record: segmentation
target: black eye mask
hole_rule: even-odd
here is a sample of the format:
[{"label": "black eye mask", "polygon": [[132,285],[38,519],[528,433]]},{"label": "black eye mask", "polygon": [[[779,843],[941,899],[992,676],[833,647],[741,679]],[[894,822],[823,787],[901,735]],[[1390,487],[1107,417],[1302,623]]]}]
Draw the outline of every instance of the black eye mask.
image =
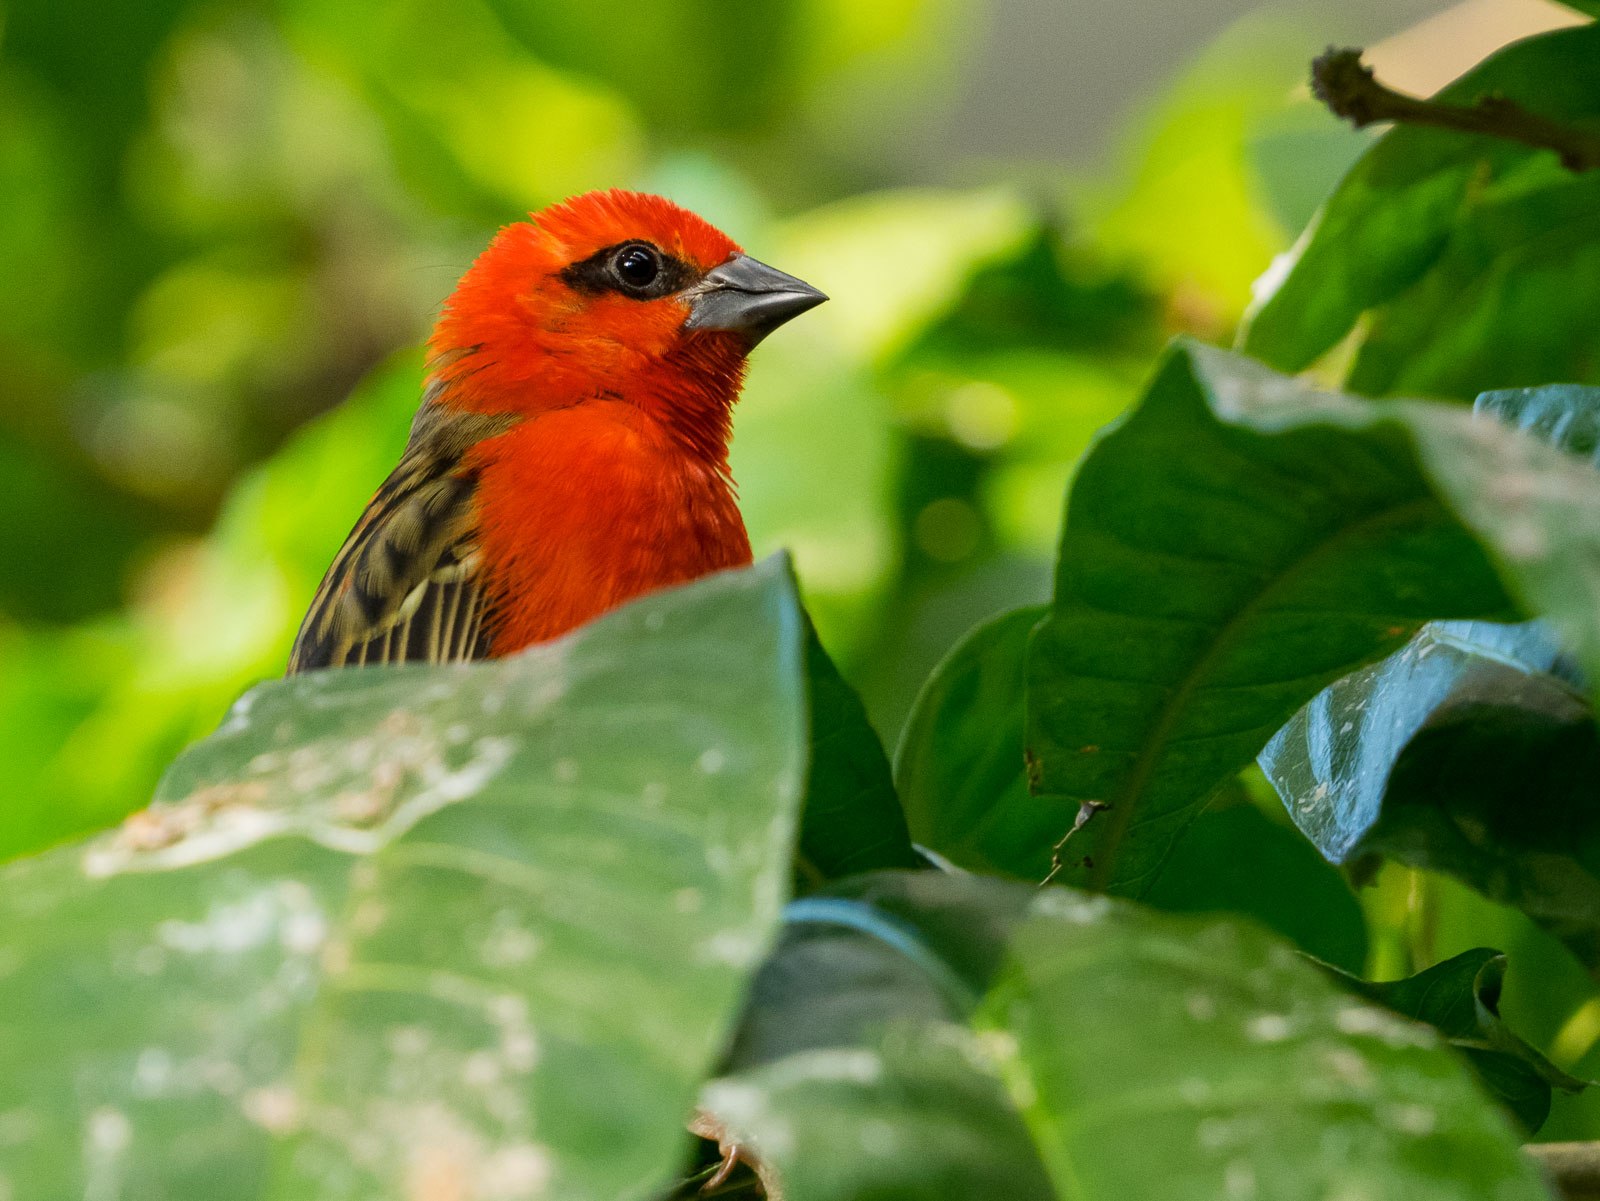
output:
[{"label": "black eye mask", "polygon": [[701,277],[701,273],[690,265],[665,253],[647,241],[631,240],[603,248],[592,255],[563,269],[559,275],[568,285],[581,292],[594,295],[613,293],[641,300],[657,299],[677,292],[694,283]]}]

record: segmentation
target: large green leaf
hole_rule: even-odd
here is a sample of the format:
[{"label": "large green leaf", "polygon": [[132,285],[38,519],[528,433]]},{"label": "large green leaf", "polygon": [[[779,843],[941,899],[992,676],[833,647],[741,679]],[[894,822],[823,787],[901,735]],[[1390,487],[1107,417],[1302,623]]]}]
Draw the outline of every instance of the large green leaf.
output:
[{"label": "large green leaf", "polygon": [[8,1028],[0,1058],[0,1112],[7,1114],[4,1176],[27,1197],[636,1197],[669,1172],[696,1086],[715,1057],[748,976],[775,930],[789,873],[804,766],[804,626],[785,563],[775,560],[629,605],[569,638],[507,660],[471,666],[324,672],[266,685],[244,697],[221,729],[172,768],[157,804],[108,835],[13,864],[3,872],[0,998]]},{"label": "large green leaf", "polygon": [[1035,633],[1029,654],[1028,742],[1034,791],[1079,805],[1079,821],[1060,852],[1065,881],[1136,896],[1147,890],[1171,847],[1219,784],[1247,764],[1280,726],[1324,685],[1397,646],[1427,619],[1543,613],[1595,680],[1600,676],[1600,479],[1589,466],[1508,428],[1445,405],[1403,401],[1380,405],[1316,391],[1243,358],[1182,343],[1165,361],[1141,405],[1092,450],[1071,487],[1052,613]]},{"label": "large green leaf", "polygon": [[[768,1005],[783,1013],[782,986],[814,990],[817,973],[829,972],[835,1027],[777,1041],[706,1088],[701,1103],[743,1148],[780,1177],[786,1201],[844,1201],[849,1198],[1005,1197],[1028,1201],[1161,1197],[1167,1199],[1359,1197],[1410,1201],[1544,1198],[1535,1168],[1520,1156],[1512,1129],[1434,1032],[1352,996],[1300,956],[1252,926],[1234,921],[1171,917],[1110,899],[986,880],[926,874],[877,877],[834,911],[832,934],[813,927],[765,968],[745,1027]],[[818,928],[826,914],[814,911],[803,924]],[[839,956],[819,950],[829,938]]]},{"label": "large green leaf", "polygon": [[1205,1198],[1234,1195],[1294,1199],[1345,1195],[1400,1199],[1544,1196],[1537,1174],[1517,1153],[1517,1139],[1431,1032],[1354,1001],[1298,956],[1254,930],[1228,922],[1162,919],[1096,899],[1046,894],[1012,940],[1012,968],[979,1018],[1061,1196]]},{"label": "large green leaf", "polygon": [[[1484,387],[1543,383],[1554,378],[1592,378],[1598,345],[1589,316],[1600,301],[1594,266],[1600,262],[1600,226],[1594,217],[1600,180],[1567,172],[1553,154],[1505,140],[1401,125],[1384,135],[1351,170],[1308,228],[1291,262],[1279,270],[1242,336],[1242,349],[1278,367],[1298,371],[1340,341],[1365,311],[1376,310],[1351,372],[1351,386],[1365,392],[1413,391],[1471,397]],[[1528,39],[1502,50],[1440,93],[1439,100],[1463,104],[1497,93],[1557,121],[1586,122],[1600,118],[1600,26],[1586,25]]]},{"label": "large green leaf", "polygon": [[1474,948],[1407,978],[1373,983],[1337,972],[1343,984],[1403,1014],[1433,1026],[1465,1056],[1487,1088],[1530,1134],[1541,1126],[1549,1112],[1552,1086],[1576,1093],[1590,1083],[1562,1071],[1511,1030],[1498,1012],[1507,956],[1490,948]]}]

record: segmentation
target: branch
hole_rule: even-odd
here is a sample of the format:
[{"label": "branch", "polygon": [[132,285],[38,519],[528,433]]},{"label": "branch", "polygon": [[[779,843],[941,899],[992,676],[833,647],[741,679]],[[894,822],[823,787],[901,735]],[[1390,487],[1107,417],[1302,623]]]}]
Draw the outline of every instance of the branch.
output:
[{"label": "branch", "polygon": [[1373,70],[1361,64],[1361,50],[1331,48],[1313,62],[1311,83],[1314,95],[1337,116],[1349,120],[1358,128],[1377,122],[1397,122],[1481,134],[1555,152],[1566,169],[1576,172],[1600,169],[1600,135],[1549,120],[1500,95],[1484,96],[1469,106],[1420,99],[1390,89],[1376,80]]},{"label": "branch", "polygon": [[1568,1143],[1529,1144],[1524,1149],[1542,1165],[1565,1201],[1593,1201],[1600,1198],[1600,1142],[1566,1142]]}]

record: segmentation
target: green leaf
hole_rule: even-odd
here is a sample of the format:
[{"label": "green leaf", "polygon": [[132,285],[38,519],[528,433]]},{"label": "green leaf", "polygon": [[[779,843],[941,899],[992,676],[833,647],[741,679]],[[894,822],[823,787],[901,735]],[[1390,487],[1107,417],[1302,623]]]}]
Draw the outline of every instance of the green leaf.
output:
[{"label": "green leaf", "polygon": [[[1450,873],[1497,900],[1520,907],[1558,935],[1588,964],[1600,961],[1600,827],[1590,818],[1593,781],[1600,776],[1600,738],[1569,660],[1542,622],[1509,628],[1480,622],[1441,622],[1426,626],[1402,651],[1333,684],[1293,717],[1261,753],[1260,763],[1297,824],[1331,862],[1340,863],[1379,854]],[[1485,394],[1476,408],[1576,455],[1595,456],[1600,390],[1560,386]]]},{"label": "green leaf", "polygon": [[9,1034],[0,1053],[0,1110],[9,1115],[5,1173],[30,1191],[65,1196],[392,1197],[428,1195],[606,1197],[639,1194],[667,1176],[697,1084],[713,1060],[752,969],[775,931],[789,876],[804,760],[804,625],[785,562],[772,561],[631,604],[571,637],[506,660],[462,667],[326,671],[266,685],[244,697],[219,732],[175,764],[155,806],[108,835],[8,866],[0,895],[7,935],[0,978]]},{"label": "green leaf", "polygon": [[1008,1201],[1050,1201],[1067,1195],[1054,1192],[1025,1127],[972,1031],[960,1026],[907,1023],[883,1033],[866,1045],[805,1051],[713,1081],[701,1095],[701,1109],[715,1115],[742,1147],[778,1177],[784,1201],[855,1201],[859,1198],[893,1198],[897,1201],[944,1201],[948,1198],[1004,1198]]},{"label": "green leaf", "polygon": [[[1373,144],[1324,205],[1242,333],[1241,348],[1283,370],[1300,370],[1340,341],[1365,311],[1376,310],[1352,372],[1351,386],[1364,391],[1416,391],[1469,397],[1486,387],[1541,383],[1561,377],[1588,378],[1598,349],[1586,315],[1594,310],[1593,265],[1600,254],[1600,227],[1594,220],[1597,179],[1565,171],[1553,154],[1500,139],[1399,125]],[[1556,121],[1581,122],[1600,118],[1600,26],[1584,25],[1513,43],[1443,90],[1437,99],[1463,105],[1497,93]]]},{"label": "green leaf", "polygon": [[[1522,720],[1517,712],[1583,715],[1583,704],[1571,685],[1553,673],[1561,652],[1541,625],[1503,626],[1481,622],[1443,622],[1427,625],[1402,651],[1333,683],[1286,723],[1261,752],[1260,764],[1298,825],[1330,861],[1341,864],[1362,851],[1362,843],[1380,819],[1391,776],[1409,744],[1432,722],[1444,722],[1451,712],[1482,712],[1487,705],[1505,712],[1507,722]],[[1544,772],[1526,782],[1541,792]]]},{"label": "green leaf", "polygon": [[1549,1112],[1552,1086],[1576,1093],[1591,1083],[1566,1074],[1511,1030],[1498,1013],[1507,956],[1489,948],[1474,948],[1405,979],[1381,982],[1366,981],[1335,971],[1345,986],[1406,1016],[1430,1024],[1463,1053],[1490,1094],[1498,1098],[1530,1135],[1542,1125]]},{"label": "green leaf", "polygon": [[1050,846],[1070,819],[1073,807],[1029,795],[1024,768],[1024,662],[1028,638],[1045,610],[1034,606],[1011,611],[974,629],[949,654],[924,684],[902,733],[896,756],[896,780],[914,841],[964,868],[1040,881],[1050,868]]},{"label": "green leaf", "polygon": [[796,900],[786,908],[780,943],[757,974],[724,1065],[742,1070],[820,1048],[867,1045],[883,1028],[900,1020],[966,1021],[988,988],[999,966],[1010,931],[1025,913],[1033,892],[1025,886],[964,874],[927,872],[877,872],[835,884],[824,893]]},{"label": "green leaf", "polygon": [[[1511,665],[1475,670],[1404,749],[1388,774],[1378,811],[1363,824],[1349,823],[1339,833],[1357,837],[1343,848],[1344,857],[1379,855],[1456,876],[1495,901],[1519,907],[1569,946],[1592,971],[1600,962],[1600,819],[1593,804],[1595,779],[1600,779],[1600,739],[1589,707],[1574,693],[1549,677],[1530,676]],[[1303,803],[1297,786],[1295,814],[1317,812],[1321,806]]]},{"label": "green leaf", "polygon": [[[1577,178],[1556,178],[1551,186],[1481,201],[1456,221],[1446,247],[1424,278],[1372,314],[1346,382],[1351,390],[1370,395],[1405,393],[1471,398],[1486,387],[1537,384],[1560,378],[1597,379],[1594,365],[1600,342],[1590,318],[1600,300],[1600,218],[1600,178],[1591,173]],[[1542,161],[1529,169],[1559,170]]]},{"label": "green leaf", "polygon": [[1215,801],[1184,834],[1143,901],[1156,908],[1175,913],[1230,913],[1250,917],[1286,938],[1308,954],[1351,971],[1361,971],[1368,951],[1364,913],[1349,884],[1286,819],[1272,820],[1246,798],[1224,806]]},{"label": "green leaf", "polygon": [[1229,922],[1153,918],[1134,908],[1056,893],[1043,896],[1012,942],[1013,970],[991,998],[981,1023],[998,1045],[1001,1066],[1062,1196],[1208,1198],[1239,1194],[1286,1199],[1346,1193],[1380,1198],[1544,1197],[1537,1173],[1519,1156],[1515,1137],[1429,1031],[1352,1002],[1299,957],[1258,931]]},{"label": "green leaf", "polygon": [[[1344,1195],[1409,1201],[1544,1198],[1543,1187],[1505,1120],[1434,1032],[1351,996],[1305,959],[1247,923],[1161,915],[1124,902],[989,880],[928,874],[875,878],[868,891],[836,902],[834,940],[850,954],[835,959],[819,950],[820,929],[781,951],[762,976],[811,989],[817,972],[838,968],[829,988],[839,1025],[732,1069],[702,1093],[702,1105],[781,1182],[787,1201],[969,1196],[1043,1199],[1268,1197],[1289,1201]],[[954,973],[973,991],[973,1001],[952,1001],[937,977]],[[758,990],[753,1009],[782,1002]],[[798,951],[797,971],[772,971]],[[922,971],[930,956],[946,962],[936,974]]]},{"label": "green leaf", "polygon": [[[740,1138],[757,1129],[756,1157],[777,1160],[786,1197],[1000,1197],[1044,1201],[1052,1195],[1028,1135],[993,1074],[973,1070],[972,1034],[962,1028],[998,969],[1010,930],[1025,913],[1034,892],[1030,887],[960,874],[894,872],[855,878],[788,906],[780,944],[757,974],[720,1078],[702,1096],[702,1107]],[[792,1129],[801,1141],[786,1155],[767,1152],[780,1127]]]},{"label": "green leaf", "polygon": [[1028,737],[1034,791],[1078,804],[1080,821],[1061,851],[1063,881],[1130,895],[1146,892],[1171,847],[1220,783],[1244,767],[1298,708],[1334,679],[1396,647],[1427,619],[1543,613],[1594,680],[1600,675],[1600,476],[1584,463],[1453,406],[1406,401],[1380,405],[1316,391],[1246,359],[1182,343],[1164,363],[1141,405],[1090,452],[1071,488],[1052,613],[1034,634],[1029,654]]},{"label": "green leaf", "polygon": [[858,695],[840,674],[808,621],[806,637],[806,663],[811,752],[799,848],[802,872],[815,880],[827,880],[862,871],[924,865],[912,847],[885,754]]},{"label": "green leaf", "polygon": [[[961,867],[1040,881],[1049,871],[1051,844],[1070,823],[1075,806],[1029,795],[1023,763],[1025,659],[1027,641],[1044,610],[1031,606],[1004,615],[976,628],[954,649],[925,685],[903,734],[896,761],[898,780],[916,842]],[[1366,948],[1363,915],[1346,882],[1290,826],[1275,824],[1247,803],[1203,815],[1185,836],[1146,901],[1172,912],[1231,912],[1251,916],[1288,937],[1316,957],[1357,970],[1364,961]]]},{"label": "green leaf", "polygon": [[[903,734],[896,761],[899,785],[917,843],[963,868],[1040,881],[1050,868],[1050,845],[1070,822],[1074,807],[1028,794],[1022,752],[1026,641],[1044,610],[1029,606],[978,626],[955,648],[926,683]],[[1146,901],[1171,912],[1233,912],[1254,917],[1319,958],[1358,971],[1366,955],[1365,919],[1347,883],[1289,824],[1270,821],[1249,802],[1203,814],[1180,843]]]},{"label": "green leaf", "polygon": [[1600,468],[1600,388],[1559,384],[1539,387],[1488,391],[1477,398],[1474,409],[1575,455],[1586,458]]}]

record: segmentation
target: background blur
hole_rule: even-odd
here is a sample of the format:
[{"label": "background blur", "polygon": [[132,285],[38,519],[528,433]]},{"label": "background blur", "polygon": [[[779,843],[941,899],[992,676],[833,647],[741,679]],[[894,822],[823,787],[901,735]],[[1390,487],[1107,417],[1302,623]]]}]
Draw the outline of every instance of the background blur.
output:
[{"label": "background blur", "polygon": [[[0,856],[22,852],[113,819],[145,802],[164,764],[254,680],[280,673],[296,623],[330,556],[403,444],[421,373],[418,346],[455,279],[497,226],[574,192],[616,184],[662,192],[704,214],[757,254],[835,297],[760,348],[736,423],[735,467],[757,553],[790,547],[821,630],[891,746],[919,682],[957,635],[989,613],[1045,596],[1064,486],[1089,437],[1130,402],[1162,343],[1181,330],[1226,343],[1261,275],[1365,143],[1314,106],[1302,85],[1309,59],[1330,42],[1367,46],[1389,83],[1428,92],[1509,39],[1579,18],[1542,0],[1330,0],[1295,7],[1238,0],[1126,0],[1114,5],[1031,0],[603,0],[580,5],[532,0],[28,0],[0,5],[0,773]],[[1469,936],[1512,951],[1509,1007],[1559,1060],[1595,1071],[1600,1007],[1580,969],[1520,918],[1443,885],[1440,907],[1418,916],[1403,873],[1367,893],[1378,971],[1389,945],[1426,934],[1429,953],[1450,954]],[[1588,1101],[1559,1108],[1546,1137],[1586,1132]],[[1516,994],[1519,961],[1562,985],[1538,999]]]}]

